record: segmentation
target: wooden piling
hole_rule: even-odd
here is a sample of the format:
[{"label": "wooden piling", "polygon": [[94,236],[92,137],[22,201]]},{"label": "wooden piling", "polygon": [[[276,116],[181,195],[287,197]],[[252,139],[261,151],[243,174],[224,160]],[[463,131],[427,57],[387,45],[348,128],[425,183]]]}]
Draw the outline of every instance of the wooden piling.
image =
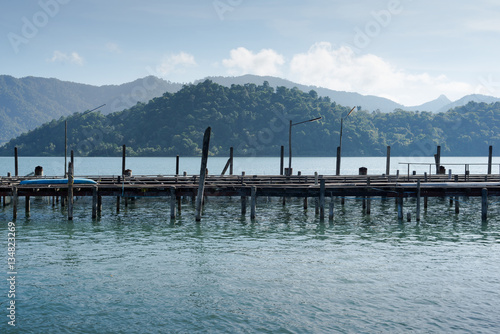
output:
[{"label": "wooden piling", "polygon": [[208,157],[209,145],[210,141],[211,127],[209,127],[205,130],[203,142],[202,157],[200,172],[200,177],[196,202],[196,218],[195,216],[196,221],[201,221],[202,207],[203,198],[206,174],[206,170]]},{"label": "wooden piling", "polygon": [[[315,197],[314,199],[315,203],[315,213],[316,215],[319,214],[319,197]],[[315,172],[315,185],[316,187],[319,183],[319,179],[318,172]]]},{"label": "wooden piling", "polygon": [[15,164],[15,175],[17,178],[18,174],[18,150],[17,146],[15,147],[14,148]]},{"label": "wooden piling", "polygon": [[459,212],[459,197],[457,196],[455,196],[455,213],[458,214]]},{"label": "wooden piling", "polygon": [[68,220],[73,220],[73,172],[74,172],[72,163],[70,161],[68,168],[68,195],[67,199],[68,205]]},{"label": "wooden piling", "polygon": [[336,174],[337,176],[340,175],[341,158],[341,149],[339,145],[337,148],[336,165]]},{"label": "wooden piling", "polygon": [[26,216],[29,216],[30,212],[30,196],[25,196],[25,208]]},{"label": "wooden piling", "polygon": [[251,189],[251,218],[252,220],[255,219],[256,215],[256,198],[257,188],[254,186],[252,186]]},{"label": "wooden piling", "polygon": [[435,157],[436,170],[436,174],[439,174],[440,172],[440,164],[441,150],[441,146],[437,146],[437,152],[434,157]]},{"label": "wooden piling", "polygon": [[99,195],[99,191],[98,190],[97,205],[97,216],[100,217],[102,213],[102,197],[103,196]]},{"label": "wooden piling", "polygon": [[229,171],[229,175],[233,175],[234,156],[234,151],[233,147],[230,147],[230,162]]},{"label": "wooden piling", "polygon": [[398,220],[402,220],[403,218],[403,196],[402,194],[398,194],[397,201],[398,219]]},{"label": "wooden piling", "polygon": [[13,199],[12,198],[13,210],[13,220],[16,220],[17,218],[17,214],[18,196],[18,191],[16,186],[15,185],[12,189]]},{"label": "wooden piling", "polygon": [[64,175],[66,178],[67,174],[67,119],[65,122],[65,129],[64,146]]},{"label": "wooden piling", "polygon": [[322,178],[320,182],[320,193],[319,197],[320,207],[320,219],[324,219],[325,215],[325,183],[326,183],[325,179]]},{"label": "wooden piling", "polygon": [[98,199],[97,185],[92,188],[92,219],[96,219],[97,217]]},{"label": "wooden piling", "polygon": [[488,170],[487,174],[491,175],[492,173],[492,159],[493,147],[491,146],[489,146],[489,150],[488,163]]},{"label": "wooden piling", "polygon": [[246,215],[246,206],[247,198],[244,194],[242,197],[241,195],[241,215],[244,216]]},{"label": "wooden piling", "polygon": [[488,197],[487,199],[488,193],[488,192],[487,188],[482,188],[481,194],[482,196],[482,211],[481,209],[482,214],[481,215],[482,221],[486,221],[487,219],[488,201]]},{"label": "wooden piling", "polygon": [[121,172],[122,178],[125,174],[126,164],[126,146],[124,143],[122,146],[122,174]]},{"label": "wooden piling", "polygon": [[417,194],[416,211],[416,221],[418,222],[420,221],[420,217],[421,195],[421,182],[419,178],[417,181]]},{"label": "wooden piling", "polygon": [[280,163],[280,175],[284,175],[284,146],[281,146]]},{"label": "wooden piling", "polygon": [[334,199],[332,195],[329,205],[329,220],[332,221],[333,221],[334,217]]},{"label": "wooden piling", "polygon": [[176,188],[174,187],[170,187],[170,217],[171,219],[175,219],[176,217]]},{"label": "wooden piling", "polygon": [[180,160],[179,155],[176,155],[176,170],[175,174],[176,176],[179,175]]},{"label": "wooden piling", "polygon": [[389,146],[387,146],[387,150],[386,165],[386,174],[387,176],[390,175],[390,161],[391,151],[391,147]]},{"label": "wooden piling", "polygon": [[[369,215],[371,214],[371,200],[370,196],[367,196],[366,199],[366,214]],[[367,187],[370,187],[370,183],[371,183],[370,177],[368,177],[367,180]]]}]

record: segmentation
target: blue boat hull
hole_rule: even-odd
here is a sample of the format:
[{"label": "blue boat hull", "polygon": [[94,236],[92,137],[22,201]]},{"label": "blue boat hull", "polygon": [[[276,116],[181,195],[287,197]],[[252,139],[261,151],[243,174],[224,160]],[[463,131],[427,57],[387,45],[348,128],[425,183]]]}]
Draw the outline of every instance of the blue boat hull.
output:
[{"label": "blue boat hull", "polygon": [[[40,179],[24,180],[20,182],[20,185],[35,185],[40,184],[38,185],[57,184],[65,184],[69,183],[67,178],[62,178],[64,179]],[[98,184],[94,180],[82,178],[76,178],[73,180],[73,184]]]}]

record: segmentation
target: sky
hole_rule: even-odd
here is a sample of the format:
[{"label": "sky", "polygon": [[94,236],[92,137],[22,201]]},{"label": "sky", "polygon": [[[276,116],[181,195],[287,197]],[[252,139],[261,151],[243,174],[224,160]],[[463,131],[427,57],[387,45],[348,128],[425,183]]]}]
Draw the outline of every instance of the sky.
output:
[{"label": "sky", "polygon": [[188,83],[210,76],[266,75],[284,78],[297,83],[388,98],[406,106],[418,105],[437,98],[443,94],[453,101],[469,94],[481,94],[500,97],[500,0],[353,0],[349,1],[329,0],[141,0],[26,0],[22,1],[3,1],[0,5],[0,73],[20,78],[28,76],[47,77],[68,81],[96,85],[120,84],[151,75],[173,82]]}]

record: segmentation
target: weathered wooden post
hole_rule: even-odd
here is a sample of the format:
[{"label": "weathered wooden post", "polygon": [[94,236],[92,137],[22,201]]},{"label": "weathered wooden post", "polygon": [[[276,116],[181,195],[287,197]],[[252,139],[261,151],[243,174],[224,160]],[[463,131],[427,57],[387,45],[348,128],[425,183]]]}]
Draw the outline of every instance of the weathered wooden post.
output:
[{"label": "weathered wooden post", "polygon": [[247,198],[246,195],[242,195],[241,198],[241,215],[244,216],[246,215],[246,202]]},{"label": "weathered wooden post", "polygon": [[320,209],[320,219],[323,220],[325,216],[325,179],[321,178],[320,183],[320,191],[319,195]]},{"label": "weathered wooden post", "polygon": [[65,120],[65,129],[64,146],[64,177],[67,177],[67,120]]},{"label": "weathered wooden post", "polygon": [[126,164],[126,146],[124,143],[122,146],[122,174],[121,172],[122,178],[125,174]]},{"label": "weathered wooden post", "polygon": [[233,165],[234,157],[234,151],[233,147],[230,147],[230,160],[229,175],[233,175],[233,167],[234,163]]},{"label": "weathered wooden post", "polygon": [[417,181],[417,195],[416,212],[416,221],[419,222],[420,220],[420,215],[421,197],[421,182],[419,178]]},{"label": "weathered wooden post", "polygon": [[488,201],[487,195],[488,197],[488,192],[487,188],[482,188],[482,193],[481,191],[482,197],[482,216],[481,214],[482,220],[483,222],[487,220]]},{"label": "weathered wooden post", "polygon": [[332,221],[333,221],[334,217],[334,199],[332,195],[331,198],[329,205],[329,220]]},{"label": "weathered wooden post", "polygon": [[387,150],[386,165],[386,174],[387,176],[390,175],[390,163],[391,147],[389,146],[387,146]]},{"label": "weathered wooden post", "polygon": [[18,196],[18,190],[16,186],[15,185],[12,189],[13,199],[12,198],[13,210],[13,220],[16,220],[17,218],[17,214]]},{"label": "weathered wooden post", "polygon": [[281,146],[281,150],[280,163],[280,175],[284,175],[284,146]]},{"label": "weathered wooden post", "polygon": [[30,212],[30,196],[25,196],[25,211],[27,216],[29,216]]},{"label": "weathered wooden post", "polygon": [[455,196],[455,213],[458,214],[459,212],[459,197],[457,196]]},{"label": "weathered wooden post", "polygon": [[440,174],[440,164],[441,150],[441,146],[437,146],[437,154],[434,155],[436,167],[436,174]]},{"label": "weathered wooden post", "polygon": [[178,176],[179,174],[179,167],[180,163],[179,158],[180,160],[179,155],[176,155],[176,170],[175,175]]},{"label": "weathered wooden post", "polygon": [[17,146],[15,147],[14,147],[15,163],[15,175],[17,178],[18,174],[18,150]]},{"label": "weathered wooden post", "polygon": [[398,220],[402,220],[403,218],[403,196],[402,194],[398,194],[397,201],[398,216]]},{"label": "weathered wooden post", "polygon": [[67,199],[68,205],[68,220],[73,220],[73,172],[74,172],[72,163],[70,161],[68,168],[68,195]]},{"label": "weathered wooden post", "polygon": [[487,173],[488,175],[492,174],[492,154],[493,150],[492,146],[489,146],[489,150],[488,163],[488,173]]},{"label": "weathered wooden post", "polygon": [[174,187],[170,187],[170,217],[171,219],[175,219],[176,217],[176,210],[175,212],[176,204],[176,188]]},{"label": "weathered wooden post", "polygon": [[206,174],[209,146],[210,141],[211,127],[209,127],[205,130],[203,142],[202,157],[200,172],[200,177],[196,202],[196,218],[195,216],[196,221],[201,221],[202,207]]},{"label": "weathered wooden post", "polygon": [[[319,214],[319,197],[315,197],[314,199],[315,203],[315,213],[316,215]],[[319,181],[318,172],[315,172],[315,185],[316,187],[319,183]]]},{"label": "weathered wooden post", "polygon": [[97,218],[98,198],[97,186],[93,186],[92,191],[92,219],[96,219]]},{"label": "weathered wooden post", "polygon": [[[369,215],[371,214],[371,200],[370,196],[367,196],[366,199],[366,214]],[[367,179],[367,186],[369,189],[371,181],[369,176]]]},{"label": "weathered wooden post", "polygon": [[252,186],[251,189],[251,218],[252,220],[255,219],[256,215],[256,198],[257,188],[254,186]]},{"label": "weathered wooden post", "polygon": [[341,158],[341,148],[339,145],[337,148],[336,165],[336,174],[337,176],[340,175]]}]

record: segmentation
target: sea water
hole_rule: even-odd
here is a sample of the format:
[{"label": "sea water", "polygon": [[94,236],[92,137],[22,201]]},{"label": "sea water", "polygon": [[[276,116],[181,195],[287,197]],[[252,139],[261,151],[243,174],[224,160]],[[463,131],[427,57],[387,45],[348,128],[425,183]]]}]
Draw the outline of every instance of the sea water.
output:
[{"label": "sea water", "polygon": [[[54,206],[45,199],[32,199],[30,215],[18,209],[18,219],[12,223],[12,206],[1,207],[0,214],[2,261],[4,284],[0,285],[0,332],[11,333],[378,333],[382,332],[447,333],[496,333],[500,331],[500,239],[499,198],[490,198],[487,223],[481,222],[479,198],[460,198],[460,213],[456,214],[447,199],[432,198],[419,223],[398,221],[394,199],[372,199],[371,216],[363,214],[361,199],[347,198],[344,207],[336,198],[334,221],[319,219],[314,210],[314,200],[310,199],[309,210],[304,211],[302,199],[289,199],[285,205],[277,198],[258,198],[256,220],[241,215],[239,198],[207,198],[201,223],[195,223],[193,203],[183,199],[181,213],[175,221],[170,219],[169,202],[163,198],[136,199],[116,214],[115,199],[104,198],[101,218],[91,220],[91,201],[87,198],[76,198],[73,222],[68,221],[63,207]],[[156,175],[175,174],[175,158],[135,158],[126,161],[133,174]],[[75,170],[78,175],[120,174],[121,158],[76,158]],[[279,158],[248,159],[244,163],[235,158],[235,174],[279,174]],[[64,158],[23,158],[19,162],[20,174],[27,174],[42,164],[47,175],[59,175],[64,167]],[[301,170],[303,174],[333,174],[335,161],[329,158],[294,158],[294,171]],[[385,173],[385,158],[344,158],[342,167],[354,175],[361,165],[377,173]],[[181,170],[199,174],[199,158],[181,158]],[[209,159],[209,170],[219,174],[228,158]],[[13,170],[13,158],[3,158],[0,175]],[[415,211],[415,201],[409,198],[404,205],[405,211]],[[15,255],[9,241],[11,227],[15,227]],[[12,300],[15,304],[15,327],[10,317]],[[393,159],[391,170],[401,168]],[[19,208],[23,208],[24,198],[20,198]],[[14,287],[9,280],[14,275]]]}]

